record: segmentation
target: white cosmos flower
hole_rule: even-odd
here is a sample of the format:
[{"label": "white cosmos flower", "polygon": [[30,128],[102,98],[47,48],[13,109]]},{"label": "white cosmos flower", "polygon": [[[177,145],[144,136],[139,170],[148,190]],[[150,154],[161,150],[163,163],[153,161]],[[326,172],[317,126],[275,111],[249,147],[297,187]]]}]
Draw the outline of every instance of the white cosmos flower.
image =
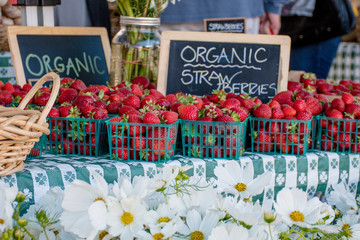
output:
[{"label": "white cosmos flower", "polygon": [[249,238],[249,234],[247,229],[241,226],[232,223],[228,223],[226,224],[222,224],[218,226],[213,229],[210,235],[209,240],[218,240],[222,239],[231,240],[248,240]]},{"label": "white cosmos flower", "polygon": [[291,189],[285,188],[279,192],[277,196],[277,200],[274,204],[275,209],[278,215],[288,226],[297,225],[301,227],[310,228],[315,224],[319,223],[325,217],[327,213],[321,212],[322,202],[316,197],[309,200],[308,201],[306,192],[295,188]]},{"label": "white cosmos flower", "polygon": [[219,220],[219,218],[217,214],[213,213],[210,213],[206,214],[203,218],[202,216],[199,212],[194,209],[190,210],[189,210],[186,216],[186,223],[178,232],[181,234],[188,235],[190,240],[207,239],[208,239],[209,236],[212,230],[217,224]]},{"label": "white cosmos flower", "polygon": [[172,166],[168,164],[167,164],[162,168],[158,170],[160,171],[159,173],[155,175],[151,188],[156,191],[157,190],[163,189],[163,190],[167,189],[170,185],[172,183],[173,183],[180,170],[180,168],[176,166]]},{"label": "white cosmos flower", "polygon": [[254,179],[254,170],[252,165],[248,164],[243,168],[235,161],[229,161],[225,163],[225,166],[217,166],[214,170],[214,174],[216,175],[217,179],[216,183],[219,190],[227,193],[233,194],[237,197],[246,198],[260,194],[269,183],[271,178],[271,173],[267,172],[258,176],[258,177]]},{"label": "white cosmos flower", "polygon": [[354,197],[350,192],[347,187],[343,182],[338,183],[340,184],[332,185],[334,191],[331,192],[327,198],[327,201],[330,205],[335,206],[344,214],[351,213],[355,214],[358,210],[358,207],[356,201]]},{"label": "white cosmos flower", "polygon": [[176,232],[179,229],[180,225],[179,223],[172,223],[174,224],[169,224],[163,227],[158,226],[160,225],[154,226],[150,226],[150,232],[142,230],[140,232],[136,233],[136,237],[139,239],[146,240],[166,240],[172,237]]},{"label": "white cosmos flower", "polygon": [[167,225],[173,225],[174,223],[179,221],[180,219],[177,212],[168,205],[169,204],[161,203],[155,211],[151,211],[150,214],[150,220],[149,225],[152,226],[157,226],[164,227]]},{"label": "white cosmos flower", "polygon": [[347,239],[356,240],[360,239],[360,223],[358,223],[359,221],[359,215],[351,214],[346,214],[348,215],[344,215],[341,219],[338,220],[337,225],[339,228],[345,232],[347,237],[350,237]]},{"label": "white cosmos flower", "polygon": [[107,219],[107,223],[110,227],[108,232],[113,236],[120,236],[120,240],[132,240],[139,231],[143,230],[143,225],[147,225],[149,222],[149,215],[145,207],[139,200],[131,198],[119,200],[113,199],[109,204],[109,210]]},{"label": "white cosmos flower", "polygon": [[11,188],[3,187],[5,188],[0,187],[0,233],[7,229],[12,227],[13,223],[12,222],[12,217],[14,210],[12,206],[12,204],[16,197],[18,192],[18,189],[14,187],[15,188]]},{"label": "white cosmos flower", "polygon": [[80,237],[83,238],[93,239],[98,233],[106,228],[107,204],[106,202],[108,198],[108,185],[104,179],[96,172],[90,169],[88,169],[90,173],[94,178],[94,187],[84,181],[76,180],[73,182],[72,186],[65,190],[64,199],[62,205],[64,211],[60,218],[61,223],[64,227],[65,231],[74,233]]},{"label": "white cosmos flower", "polygon": [[150,192],[149,190],[150,182],[149,178],[145,177],[134,177],[132,184],[127,178],[123,178],[121,182],[122,183],[114,183],[113,189],[112,189],[114,196],[118,198],[118,199],[129,198],[142,199],[146,197]]},{"label": "white cosmos flower", "polygon": [[260,204],[258,201],[254,204],[240,200],[239,202],[235,202],[231,205],[227,205],[226,212],[238,221],[250,226],[256,225],[260,223],[263,215],[262,214],[262,209]]}]

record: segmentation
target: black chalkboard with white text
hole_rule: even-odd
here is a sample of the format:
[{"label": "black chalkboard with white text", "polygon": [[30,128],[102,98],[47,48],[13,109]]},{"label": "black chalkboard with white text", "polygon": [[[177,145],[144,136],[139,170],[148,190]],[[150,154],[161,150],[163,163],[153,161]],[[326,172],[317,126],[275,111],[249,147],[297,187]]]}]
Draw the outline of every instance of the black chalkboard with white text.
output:
[{"label": "black chalkboard with white text", "polygon": [[244,18],[217,18],[213,19],[204,19],[204,30],[207,32],[218,32],[237,33],[245,33],[246,29],[246,19]]},{"label": "black chalkboard with white text", "polygon": [[247,94],[258,97],[262,100],[267,102],[271,98],[276,95],[278,84],[280,49],[279,45],[245,43],[233,43],[186,41],[170,41],[169,67],[167,81],[168,82],[166,92],[167,94],[179,92],[189,93],[199,95],[210,94],[212,90],[219,89],[229,92]]}]

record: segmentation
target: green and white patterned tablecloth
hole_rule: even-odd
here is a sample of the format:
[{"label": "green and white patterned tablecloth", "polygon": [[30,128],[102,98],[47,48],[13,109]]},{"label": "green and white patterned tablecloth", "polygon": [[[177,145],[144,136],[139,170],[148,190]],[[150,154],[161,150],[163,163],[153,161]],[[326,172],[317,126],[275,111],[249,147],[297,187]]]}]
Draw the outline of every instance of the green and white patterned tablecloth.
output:
[{"label": "green and white patterned tablecloth", "polygon": [[16,84],[16,80],[15,73],[12,60],[11,53],[9,52],[1,52],[0,50],[0,81],[2,81],[4,83],[9,81],[10,82],[13,84]]},{"label": "green and white patterned tablecloth", "polygon": [[[284,187],[299,187],[306,191],[311,195],[319,191],[326,193],[331,189],[331,184],[337,183],[344,180],[350,187],[351,192],[355,195],[360,193],[359,179],[360,165],[360,155],[336,154],[338,153],[322,152],[310,152],[305,156],[275,155],[264,155],[248,153],[239,159],[239,164],[253,164],[255,176],[266,171],[272,172],[273,176],[269,186],[259,198],[265,202],[269,202],[274,199],[274,195]],[[25,169],[21,172],[0,178],[0,185],[5,184],[5,186],[16,186],[29,197],[30,204],[37,202],[39,198],[45,194],[51,187],[59,186],[64,189],[70,185],[76,178],[91,183],[92,179],[89,179],[89,173],[86,167],[90,167],[100,173],[105,178],[108,183],[112,183],[123,177],[132,178],[139,175],[143,176],[145,175],[151,178],[157,174],[157,168],[163,167],[161,163],[145,162],[127,162],[111,160],[106,156],[98,157],[71,156],[61,155],[52,155],[46,154],[39,158],[27,160]],[[218,164],[223,164],[227,160],[206,160],[194,158],[188,158],[178,155],[175,159],[169,162],[171,164],[183,165],[187,164],[194,167],[186,173],[192,176],[209,179],[214,178],[214,169]]]},{"label": "green and white patterned tablecloth", "polygon": [[360,43],[355,43],[341,42],[338,48],[336,56],[333,61],[328,77],[329,80],[339,81],[342,80],[351,80],[360,81]]}]

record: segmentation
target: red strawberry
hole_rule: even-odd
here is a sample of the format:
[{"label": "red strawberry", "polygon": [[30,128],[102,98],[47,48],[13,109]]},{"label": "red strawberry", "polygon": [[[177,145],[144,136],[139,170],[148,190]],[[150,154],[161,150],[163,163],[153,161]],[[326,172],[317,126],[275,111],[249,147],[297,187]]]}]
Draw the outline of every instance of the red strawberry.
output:
[{"label": "red strawberry", "polygon": [[6,91],[10,93],[15,92],[15,88],[14,87],[10,82],[6,82],[2,89],[2,90]]},{"label": "red strawberry", "polygon": [[42,106],[45,106],[48,101],[50,97],[50,93],[46,92],[43,93],[35,99],[35,104]]},{"label": "red strawberry", "polygon": [[296,116],[297,121],[298,120],[305,121],[311,120],[312,116],[312,114],[309,110],[305,110],[305,111],[298,112]]},{"label": "red strawberry", "polygon": [[94,102],[94,106],[97,107],[105,109],[107,109],[107,104],[104,102],[100,100],[98,100]]},{"label": "red strawberry", "polygon": [[31,90],[32,86],[29,84],[24,84],[22,88],[23,91],[28,92]]},{"label": "red strawberry", "polygon": [[326,116],[332,118],[337,118],[341,119],[343,118],[343,114],[339,111],[336,109],[332,109],[326,112]]},{"label": "red strawberry", "polygon": [[78,95],[74,101],[73,104],[75,106],[79,109],[81,110],[86,106],[90,105],[94,105],[94,100],[92,96],[86,95]]},{"label": "red strawberry", "polygon": [[40,155],[40,151],[38,147],[33,147],[30,152],[29,155],[29,156],[34,157],[36,157]]},{"label": "red strawberry", "polygon": [[92,93],[94,95],[99,95],[97,94],[101,91],[100,90],[98,87],[94,86],[90,86],[80,91],[79,93]]},{"label": "red strawberry", "polygon": [[125,106],[120,107],[118,115],[119,114],[121,117],[123,114],[127,114],[129,111],[136,110],[134,107],[127,105],[123,105]]},{"label": "red strawberry", "polygon": [[59,147],[58,152],[62,154],[72,154],[73,152],[73,145],[74,145],[72,141],[66,141],[65,138],[63,144],[58,146]]},{"label": "red strawberry", "polygon": [[60,114],[58,109],[54,108],[50,108],[52,109],[49,111],[48,117],[59,117],[60,115],[58,114]]},{"label": "red strawberry", "polygon": [[231,108],[231,111],[236,113],[238,114],[238,118],[240,122],[244,122],[247,118],[248,117],[248,113],[244,108],[240,107],[233,107],[235,108]]},{"label": "red strawberry", "polygon": [[[170,104],[171,106],[177,102],[177,98],[175,94],[168,94],[165,98]],[[150,94],[149,96],[151,96]]]},{"label": "red strawberry", "polygon": [[205,116],[197,119],[199,120],[197,121],[213,121],[213,119],[211,117]]},{"label": "red strawberry", "polygon": [[270,109],[269,105],[265,104],[261,104],[261,105],[254,110],[253,110],[252,114],[256,117],[261,118],[267,118],[267,119],[271,118],[272,114],[271,107]]},{"label": "red strawberry", "polygon": [[74,89],[67,89],[61,93],[58,98],[58,101],[60,105],[65,102],[71,103],[76,98],[78,94],[78,92]]},{"label": "red strawberry", "polygon": [[259,129],[259,131],[257,132],[255,132],[254,141],[254,150],[257,152],[269,152],[273,151],[274,146],[275,145],[270,143],[270,135],[267,133],[266,133],[264,129]]},{"label": "red strawberry", "polygon": [[332,151],[334,147],[333,141],[327,138],[325,137],[327,136],[322,136],[320,142],[320,149],[324,151]]},{"label": "red strawberry", "polygon": [[[116,117],[112,118],[109,122],[116,123],[121,122],[125,122],[124,118],[120,117]],[[114,133],[118,131],[119,130],[120,130],[119,126],[115,124],[112,124],[111,127],[112,132]],[[127,121],[129,119],[126,119],[126,123]]]},{"label": "red strawberry", "polygon": [[120,87],[117,91],[122,94],[125,96],[123,97],[128,97],[126,96],[133,94],[130,92],[132,91],[127,88],[123,87],[121,89]]},{"label": "red strawberry", "polygon": [[234,98],[230,98],[226,100],[223,105],[223,108],[231,109],[236,107],[240,107],[241,105],[240,101],[238,99]]},{"label": "red strawberry", "polygon": [[240,98],[241,106],[244,107],[250,111],[255,107],[255,102],[252,100],[248,98]]},{"label": "red strawberry", "polygon": [[298,99],[294,101],[293,108],[298,112],[300,112],[305,111],[307,106],[304,100]]},{"label": "red strawberry", "polygon": [[93,119],[103,119],[108,118],[108,114],[106,109],[101,108],[97,107],[95,107],[93,111],[94,113],[93,117],[95,118]]},{"label": "red strawberry", "polygon": [[146,131],[146,127],[142,127],[140,123],[142,123],[141,117],[137,115],[129,115],[128,118],[128,122],[134,124],[130,124],[129,131],[128,133],[132,136],[138,136],[145,132]]},{"label": "red strawberry", "polygon": [[170,107],[170,103],[164,98],[162,99],[157,100],[155,104],[159,105],[160,106],[166,108],[164,109],[169,109]]},{"label": "red strawberry", "polygon": [[125,97],[122,93],[118,93],[116,94],[111,94],[109,97],[109,101],[112,102],[122,102],[125,98]]},{"label": "red strawberry", "polygon": [[141,136],[137,137],[136,137],[132,139],[132,143],[131,147],[133,150],[137,150],[138,151],[146,149],[146,138]]},{"label": "red strawberry", "polygon": [[294,93],[299,91],[302,90],[303,87],[301,83],[296,81],[288,81],[288,90],[294,92]]},{"label": "red strawberry", "polygon": [[178,113],[169,111],[166,111],[161,114],[162,119],[162,123],[168,124],[172,124],[176,122],[178,119]]},{"label": "red strawberry", "polygon": [[321,84],[317,84],[317,92],[320,93],[327,94],[333,91],[334,87],[332,84],[328,83],[319,83]]},{"label": "red strawberry", "polygon": [[10,104],[12,100],[12,94],[10,92],[6,91],[1,91],[0,94],[0,101],[4,102],[4,105]]},{"label": "red strawberry", "polygon": [[143,95],[143,91],[141,87],[139,85],[135,84],[131,84],[131,90],[132,94],[136,95],[140,97],[144,96]]},{"label": "red strawberry", "polygon": [[[148,132],[149,137],[148,140],[149,148],[153,149],[155,155],[163,156],[166,155],[167,151],[171,149],[175,141],[175,139],[170,136],[167,135],[172,135],[165,131],[165,128],[161,127],[162,128],[153,128],[153,130]],[[168,139],[169,136],[172,139]]]},{"label": "red strawberry", "polygon": [[128,149],[120,147],[116,149],[114,149],[112,150],[113,158],[121,160],[128,160],[129,156],[128,151]]},{"label": "red strawberry", "polygon": [[121,103],[119,102],[112,102],[107,106],[107,110],[109,114],[118,114],[121,106]]},{"label": "red strawberry", "polygon": [[272,111],[272,118],[275,119],[280,119],[284,118],[285,115],[284,114],[281,108],[273,108]]},{"label": "red strawberry", "polygon": [[161,122],[159,116],[152,112],[147,112],[143,117],[143,123],[154,124],[160,124]]},{"label": "red strawberry", "polygon": [[324,110],[328,107],[329,103],[329,102],[326,96],[322,94],[314,94],[314,98],[318,99],[322,105],[323,106],[323,110]]},{"label": "red strawberry", "polygon": [[300,90],[302,91],[297,92],[296,97],[296,99],[303,99],[303,100],[307,98],[308,97],[312,96],[313,95],[309,92],[304,90]]},{"label": "red strawberry", "polygon": [[148,88],[150,82],[148,78],[144,76],[139,76],[135,77],[132,81],[133,84],[137,84],[142,86],[143,90],[144,89]]},{"label": "red strawberry", "polygon": [[216,117],[214,121],[221,122],[235,122],[235,120],[233,119],[234,118],[226,114],[223,114],[223,115]]},{"label": "red strawberry", "polygon": [[309,97],[305,99],[305,102],[307,106],[307,109],[311,112],[313,116],[319,115],[322,112],[323,108],[321,104],[318,99],[317,99],[313,97]]},{"label": "red strawberry", "polygon": [[332,109],[336,109],[341,112],[341,113],[345,111],[345,104],[343,100],[341,99],[335,98],[337,99],[333,99],[333,101],[331,103],[331,107]]},{"label": "red strawberry", "polygon": [[355,118],[359,118],[360,116],[360,105],[359,105],[355,103],[351,103],[351,104],[346,105],[345,112],[352,115]]},{"label": "red strawberry", "polygon": [[268,104],[273,110],[273,108],[277,108],[280,109],[281,107],[280,103],[275,100],[270,100],[272,101]]},{"label": "red strawberry", "polygon": [[291,106],[292,106],[293,102],[293,92],[291,91],[283,91],[278,93],[274,96],[273,100],[275,100],[281,104],[287,104]]},{"label": "red strawberry", "polygon": [[352,95],[348,93],[344,93],[342,96],[342,99],[343,101],[346,105],[349,104],[353,103],[354,99]]},{"label": "red strawberry", "polygon": [[149,94],[154,96],[157,100],[165,97],[164,96],[161,92],[160,92],[154,89],[150,89],[149,92]]},{"label": "red strawberry", "polygon": [[60,117],[67,117],[76,118],[80,117],[80,112],[76,106],[73,107],[72,105],[67,105],[65,106],[60,106],[59,109]]},{"label": "red strawberry", "polygon": [[86,85],[85,84],[82,80],[78,79],[76,80],[72,83],[70,87],[75,89],[80,92],[82,90],[86,89]]},{"label": "red strawberry", "polygon": [[334,136],[337,136],[337,143],[339,151],[343,151],[348,149],[350,146],[351,138],[350,134],[344,133],[338,133],[340,134]]},{"label": "red strawberry", "polygon": [[69,88],[71,85],[75,80],[71,78],[62,78],[61,81],[61,87],[64,87]]},{"label": "red strawberry", "polygon": [[178,113],[180,118],[184,120],[192,120],[194,121],[198,119],[198,111],[199,111],[197,107],[193,105],[182,105],[178,107]]},{"label": "red strawberry", "polygon": [[128,105],[134,107],[135,109],[139,109],[141,106],[141,100],[135,95],[130,95],[123,101],[124,105]]},{"label": "red strawberry", "polygon": [[285,104],[281,106],[283,107],[282,108],[281,110],[283,111],[284,115],[284,117],[292,117],[296,116],[297,112],[294,108],[286,104]]},{"label": "red strawberry", "polygon": [[327,136],[336,136],[338,133],[338,129],[339,131],[337,124],[329,124],[327,127]]}]

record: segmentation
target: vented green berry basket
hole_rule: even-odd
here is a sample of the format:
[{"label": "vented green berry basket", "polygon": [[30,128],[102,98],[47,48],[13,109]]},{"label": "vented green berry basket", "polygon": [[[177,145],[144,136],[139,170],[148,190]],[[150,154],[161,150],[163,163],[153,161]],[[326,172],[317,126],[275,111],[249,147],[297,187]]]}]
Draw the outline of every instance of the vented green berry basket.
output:
[{"label": "vented green berry basket", "polygon": [[317,133],[317,144],[316,149],[324,151],[331,151],[341,153],[360,153],[360,121],[353,119],[343,119],[331,118],[324,116],[317,116],[317,124],[318,128]]},{"label": "vented green berry basket", "polygon": [[195,121],[181,120],[182,147],[184,156],[202,158],[231,159],[238,159],[243,154],[245,147],[245,140],[247,125],[247,119],[243,122],[223,122],[201,121]]},{"label": "vented green berry basket", "polygon": [[70,118],[54,117],[48,117],[47,121],[49,125],[50,133],[47,138],[45,151],[58,154],[79,155],[97,156],[107,154],[108,150],[107,135],[105,119]]},{"label": "vented green berry basket", "polygon": [[110,153],[112,159],[121,160],[159,162],[165,162],[169,160],[174,156],[176,144],[179,120],[172,124],[152,124],[138,123],[116,122],[112,122],[109,120],[106,121],[108,132],[108,138]]},{"label": "vented green berry basket", "polygon": [[44,146],[46,139],[46,135],[42,135],[39,140],[39,142],[35,142],[35,144],[33,148],[31,150],[29,154],[28,154],[26,159],[30,159],[34,158],[39,157],[41,156],[44,150]]},{"label": "vented green berry basket", "polygon": [[250,117],[251,135],[251,151],[255,153],[275,154],[298,155],[305,155],[308,149],[308,144],[310,140],[311,126],[311,120],[307,121],[292,120],[276,119],[264,119],[260,118]]}]

